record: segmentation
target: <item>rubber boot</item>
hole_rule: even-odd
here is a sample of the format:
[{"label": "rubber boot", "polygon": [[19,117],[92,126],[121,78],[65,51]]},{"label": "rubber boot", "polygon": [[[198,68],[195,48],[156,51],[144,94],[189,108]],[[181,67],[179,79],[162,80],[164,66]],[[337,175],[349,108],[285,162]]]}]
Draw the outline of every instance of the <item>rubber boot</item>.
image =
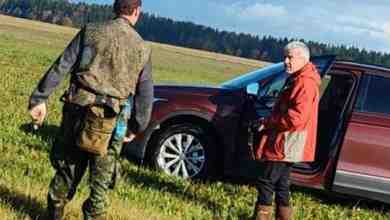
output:
[{"label": "rubber boot", "polygon": [[84,202],[82,206],[82,210],[84,218],[82,219],[87,220],[106,220],[107,218],[106,213],[99,215],[97,215],[93,213],[89,213],[87,212],[88,208],[87,209],[88,200]]},{"label": "rubber boot", "polygon": [[256,205],[255,207],[254,214],[252,219],[255,220],[271,220],[272,214],[272,206]]},{"label": "rubber boot", "polygon": [[101,215],[93,217],[93,220],[107,220],[107,219],[106,215]]},{"label": "rubber boot", "polygon": [[64,215],[64,210],[65,206],[60,204],[55,204],[55,205],[51,202],[49,200],[47,209],[48,215],[48,219],[51,220],[62,220]]},{"label": "rubber boot", "polygon": [[276,208],[276,212],[275,214],[276,220],[291,220],[292,218],[292,208],[289,206],[279,206],[279,204]]},{"label": "rubber boot", "polygon": [[106,220],[108,219],[106,215],[89,216],[84,214],[84,220]]}]

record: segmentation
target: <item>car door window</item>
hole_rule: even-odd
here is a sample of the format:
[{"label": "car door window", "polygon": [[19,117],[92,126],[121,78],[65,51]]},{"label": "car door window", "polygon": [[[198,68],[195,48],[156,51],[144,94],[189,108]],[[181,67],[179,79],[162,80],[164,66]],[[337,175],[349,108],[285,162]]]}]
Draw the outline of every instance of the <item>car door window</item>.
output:
[{"label": "car door window", "polygon": [[390,96],[386,95],[386,91],[390,88],[390,78],[379,76],[367,75],[363,77],[361,85],[359,89],[359,93],[356,108],[357,111],[366,112],[380,113],[385,114],[390,114]]},{"label": "car door window", "polygon": [[268,97],[277,98],[283,88],[283,87],[288,76],[287,73],[282,73],[277,76],[272,80],[271,80],[265,85],[262,88],[259,92],[259,98],[264,97]]},{"label": "car door window", "polygon": [[[261,86],[262,89],[260,89],[259,94],[259,98],[264,97],[277,98],[282,90],[285,83],[289,75],[284,71],[283,72],[279,74],[273,79],[267,82],[265,85]],[[334,56],[323,56],[319,57],[314,57],[310,60],[316,67],[319,74],[320,74],[322,78],[327,72],[331,66],[335,58]]]}]

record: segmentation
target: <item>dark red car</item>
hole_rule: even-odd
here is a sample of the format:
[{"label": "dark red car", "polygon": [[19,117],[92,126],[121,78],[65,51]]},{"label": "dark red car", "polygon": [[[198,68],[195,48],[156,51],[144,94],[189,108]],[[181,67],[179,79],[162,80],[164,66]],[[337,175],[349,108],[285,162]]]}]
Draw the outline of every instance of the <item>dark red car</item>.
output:
[{"label": "dark red car", "polygon": [[[283,63],[277,63],[244,75],[224,83],[218,87],[168,86],[156,86],[154,108],[151,122],[146,132],[141,135],[127,147],[126,154],[140,161],[147,161],[168,174],[184,178],[194,178],[218,174],[241,177],[253,176],[256,172],[256,163],[253,159],[253,148],[259,138],[254,128],[258,124],[255,120],[268,115],[287,77]],[[299,163],[294,166],[291,178],[294,184],[298,185],[356,195],[390,203],[390,95],[386,94],[388,88],[390,92],[390,69],[376,66],[343,61],[336,61],[333,56],[324,56],[311,59],[323,77],[322,94],[319,111],[318,139],[316,161],[312,163]]]}]

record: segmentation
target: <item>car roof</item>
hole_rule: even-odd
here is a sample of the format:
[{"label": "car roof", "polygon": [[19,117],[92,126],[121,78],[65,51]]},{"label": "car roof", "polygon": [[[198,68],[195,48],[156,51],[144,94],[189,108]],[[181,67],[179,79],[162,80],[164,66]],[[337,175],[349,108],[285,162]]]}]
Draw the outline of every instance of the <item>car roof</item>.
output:
[{"label": "car roof", "polygon": [[360,71],[366,72],[368,70],[376,72],[379,72],[390,76],[390,68],[385,67],[380,65],[370,64],[360,63],[351,61],[341,60],[337,60],[333,63],[333,67],[336,68],[345,68]]}]

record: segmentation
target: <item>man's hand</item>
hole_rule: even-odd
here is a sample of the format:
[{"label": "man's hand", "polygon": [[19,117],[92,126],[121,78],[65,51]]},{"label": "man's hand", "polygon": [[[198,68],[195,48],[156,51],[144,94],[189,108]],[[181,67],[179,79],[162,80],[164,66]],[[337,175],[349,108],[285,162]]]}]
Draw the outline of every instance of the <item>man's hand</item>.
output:
[{"label": "man's hand", "polygon": [[42,125],[47,113],[47,108],[45,103],[40,103],[29,110],[29,113],[32,118],[34,124],[36,124],[40,126]]},{"label": "man's hand", "polygon": [[259,119],[258,122],[260,125],[258,128],[258,132],[260,132],[264,130],[265,128],[265,120],[267,120],[263,117]]},{"label": "man's hand", "polygon": [[136,135],[130,132],[124,137],[123,141],[124,143],[128,143],[132,141],[136,136]]},{"label": "man's hand", "polygon": [[265,128],[264,124],[261,124],[258,129],[258,132],[260,132],[264,130]]}]

